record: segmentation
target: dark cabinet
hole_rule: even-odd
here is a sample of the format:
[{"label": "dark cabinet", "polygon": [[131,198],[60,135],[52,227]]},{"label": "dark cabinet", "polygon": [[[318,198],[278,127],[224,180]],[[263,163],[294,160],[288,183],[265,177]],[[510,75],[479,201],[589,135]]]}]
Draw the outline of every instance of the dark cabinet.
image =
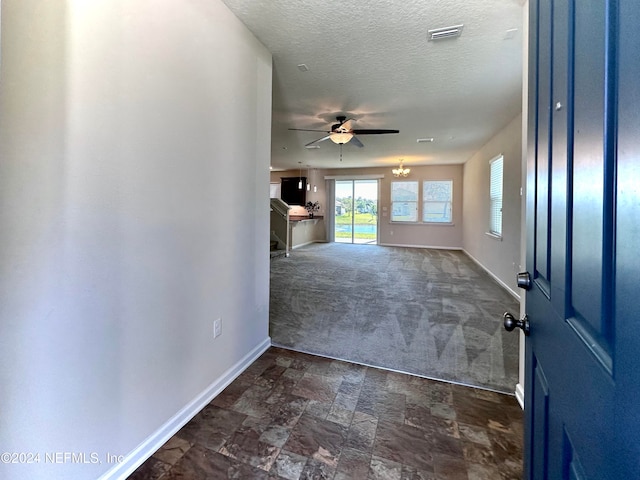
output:
[{"label": "dark cabinet", "polygon": [[[281,199],[289,205],[297,205],[304,206],[306,202],[306,195],[307,177],[283,177],[281,180]],[[299,188],[302,181],[301,188]]]}]

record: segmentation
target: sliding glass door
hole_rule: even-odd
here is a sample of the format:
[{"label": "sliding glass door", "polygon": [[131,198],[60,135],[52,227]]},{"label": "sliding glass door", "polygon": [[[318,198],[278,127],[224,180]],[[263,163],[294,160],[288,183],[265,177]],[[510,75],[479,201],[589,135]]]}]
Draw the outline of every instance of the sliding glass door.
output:
[{"label": "sliding glass door", "polygon": [[336,242],[346,243],[377,244],[378,206],[378,180],[335,180],[335,233],[334,237]]}]

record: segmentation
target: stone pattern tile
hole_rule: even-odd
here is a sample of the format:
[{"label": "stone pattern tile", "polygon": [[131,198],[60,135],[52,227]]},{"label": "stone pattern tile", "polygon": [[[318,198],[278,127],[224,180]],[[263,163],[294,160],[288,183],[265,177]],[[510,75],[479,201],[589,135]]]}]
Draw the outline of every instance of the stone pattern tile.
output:
[{"label": "stone pattern tile", "polygon": [[514,397],[506,395],[294,352],[273,347],[263,355],[128,478],[135,480],[205,479],[370,480],[515,480],[522,478],[523,414]]}]

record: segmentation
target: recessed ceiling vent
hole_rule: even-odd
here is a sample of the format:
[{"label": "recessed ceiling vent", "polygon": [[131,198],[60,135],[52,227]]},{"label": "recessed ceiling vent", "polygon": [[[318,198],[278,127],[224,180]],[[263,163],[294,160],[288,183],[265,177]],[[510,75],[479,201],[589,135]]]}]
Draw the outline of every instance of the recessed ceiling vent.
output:
[{"label": "recessed ceiling vent", "polygon": [[450,38],[460,37],[463,29],[463,24],[458,25],[428,30],[428,40],[431,41],[441,40],[445,39]]}]

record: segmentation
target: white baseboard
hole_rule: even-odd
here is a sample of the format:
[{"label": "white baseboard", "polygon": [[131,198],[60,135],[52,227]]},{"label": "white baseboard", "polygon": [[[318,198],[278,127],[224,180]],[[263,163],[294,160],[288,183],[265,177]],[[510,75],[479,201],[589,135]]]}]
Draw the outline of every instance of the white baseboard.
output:
[{"label": "white baseboard", "polygon": [[301,244],[297,245],[293,247],[292,246],[292,250],[306,246],[311,244],[318,243],[329,243],[325,240],[314,240]]},{"label": "white baseboard", "polygon": [[515,395],[518,402],[523,410],[525,409],[524,392],[524,387],[521,383],[517,383],[516,388]]},{"label": "white baseboard", "polygon": [[460,247],[440,246],[421,245],[399,244],[379,243],[379,246],[397,247],[414,248],[433,249],[450,250],[464,250]]},{"label": "white baseboard", "polygon": [[237,363],[226,371],[220,378],[215,381],[171,418],[166,423],[131,452],[125,456],[124,460],[116,465],[99,478],[99,480],[125,479],[150,457],[176,433],[190,420],[207,405],[261,355],[271,346],[271,340],[269,336],[262,342]]},{"label": "white baseboard", "polygon": [[519,294],[511,288],[505,283],[486,267],[477,259],[466,250],[462,248],[462,251],[487,273],[497,282],[509,293],[517,300],[520,301],[521,299]]},{"label": "white baseboard", "polygon": [[316,241],[312,241],[314,240],[300,244],[297,245],[292,247],[292,250],[294,250],[308,245],[314,243],[316,243]]}]

